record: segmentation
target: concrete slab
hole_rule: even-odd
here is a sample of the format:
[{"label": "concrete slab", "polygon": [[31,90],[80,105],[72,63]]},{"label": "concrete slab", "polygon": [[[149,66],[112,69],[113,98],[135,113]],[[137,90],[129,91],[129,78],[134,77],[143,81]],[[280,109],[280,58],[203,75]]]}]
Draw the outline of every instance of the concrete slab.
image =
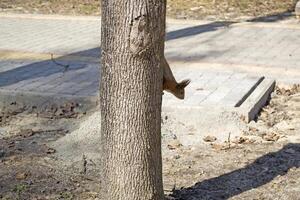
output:
[{"label": "concrete slab", "polygon": [[261,109],[267,102],[270,98],[271,93],[273,92],[275,87],[276,83],[274,79],[263,79],[261,83],[257,85],[253,92],[249,94],[249,95],[241,105],[240,108],[243,116],[245,116],[245,121],[249,122],[257,117],[258,114]]}]

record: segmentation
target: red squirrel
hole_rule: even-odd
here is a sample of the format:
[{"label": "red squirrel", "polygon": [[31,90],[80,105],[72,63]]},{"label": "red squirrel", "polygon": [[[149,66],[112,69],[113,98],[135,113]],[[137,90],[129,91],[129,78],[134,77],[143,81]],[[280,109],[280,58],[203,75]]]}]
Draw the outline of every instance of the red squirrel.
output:
[{"label": "red squirrel", "polygon": [[168,63],[165,57],[164,56],[162,60],[163,74],[163,90],[167,90],[166,91],[171,93],[176,97],[180,99],[184,99],[185,95],[185,88],[190,82],[190,80],[184,80],[179,83],[176,81]]}]

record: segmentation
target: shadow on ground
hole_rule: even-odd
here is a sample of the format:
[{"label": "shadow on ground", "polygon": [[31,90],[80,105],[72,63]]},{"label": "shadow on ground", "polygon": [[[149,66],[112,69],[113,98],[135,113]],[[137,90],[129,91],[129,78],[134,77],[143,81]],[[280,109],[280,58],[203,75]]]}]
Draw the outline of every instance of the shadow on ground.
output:
[{"label": "shadow on ground", "polygon": [[173,191],[173,192],[170,196],[180,200],[201,199],[208,199],[221,200],[228,199],[249,190],[257,188],[270,182],[279,175],[281,176],[286,175],[291,168],[300,168],[300,144],[288,144],[280,150],[276,152],[269,153],[259,158],[249,165],[244,168],[236,170],[227,174],[200,182],[191,187]]},{"label": "shadow on ground", "polygon": [[293,16],[295,15],[292,12],[292,10],[287,10],[287,11],[279,13],[272,14],[264,16],[258,17],[248,20],[246,21],[251,22],[275,22],[279,21],[284,20]]},{"label": "shadow on ground", "polygon": [[[0,87],[3,87],[15,84],[20,82],[24,82],[24,84],[30,84],[31,80],[35,82],[40,81],[47,83],[59,78],[63,78],[69,74],[64,72],[80,71],[87,72],[83,69],[89,69],[89,64],[95,62],[95,56],[99,58],[100,54],[100,48],[94,48],[78,52],[72,53],[68,55],[62,56],[52,61],[50,54],[49,55],[49,60],[34,62],[24,65],[18,63],[21,61],[2,61],[2,64],[0,60],[0,65],[3,66],[9,65],[16,66],[1,72],[0,73]],[[55,74],[59,74],[59,77],[54,76],[52,79],[46,80],[46,78]],[[66,80],[71,81],[75,76],[71,76]],[[80,60],[81,57],[85,57],[85,60]],[[22,85],[21,83],[20,85],[16,85],[16,87],[21,87]],[[80,73],[76,74],[80,76]],[[91,61],[88,59],[91,58]]]},{"label": "shadow on ground", "polygon": [[[166,41],[171,40],[192,36],[207,32],[215,31],[221,28],[228,27],[233,24],[239,23],[240,22],[230,21],[216,21],[207,24],[199,25],[182,29],[173,31],[167,33],[166,37]],[[246,21],[250,22],[274,22],[284,20],[293,16],[295,16],[294,15],[291,10],[287,10],[287,11],[279,13],[264,16],[258,17],[253,18],[249,20]]]},{"label": "shadow on ground", "polygon": [[236,22],[228,22],[218,21],[216,22],[209,23],[207,24],[199,25],[182,29],[173,31],[167,33],[166,37],[166,41],[192,36],[201,34],[202,33],[216,31],[224,27],[228,27]]}]

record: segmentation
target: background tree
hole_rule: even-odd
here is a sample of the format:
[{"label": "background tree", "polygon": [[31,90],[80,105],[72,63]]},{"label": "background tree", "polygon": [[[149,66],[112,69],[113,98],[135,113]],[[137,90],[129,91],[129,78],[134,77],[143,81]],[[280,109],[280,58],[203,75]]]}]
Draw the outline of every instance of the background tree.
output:
[{"label": "background tree", "polygon": [[163,71],[160,65],[164,52],[166,0],[129,0],[125,1],[115,0],[102,0],[102,33],[101,38],[102,44],[100,100],[101,98],[101,146],[103,170],[102,187],[102,198],[106,200],[133,199],[143,200],[148,199],[159,200],[163,199],[161,144],[161,110],[163,75]]}]

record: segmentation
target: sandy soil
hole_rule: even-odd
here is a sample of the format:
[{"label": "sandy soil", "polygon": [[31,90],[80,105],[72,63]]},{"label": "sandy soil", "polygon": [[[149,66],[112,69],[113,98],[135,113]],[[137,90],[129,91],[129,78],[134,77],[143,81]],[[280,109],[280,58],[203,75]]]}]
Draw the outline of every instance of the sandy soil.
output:
[{"label": "sandy soil", "polygon": [[[218,143],[211,139],[202,145],[188,146],[182,145],[175,135],[168,135],[163,137],[164,187],[167,199],[187,200],[200,199],[265,199],[272,200],[277,199],[296,200],[300,197],[300,86],[277,88],[269,105],[265,107],[257,121],[249,124],[248,129],[239,136],[224,143]],[[97,156],[97,142],[99,138],[99,127],[95,126],[95,121],[100,120],[100,116],[97,112],[87,116],[80,116],[70,118],[71,114],[64,117],[46,117],[14,108],[0,111],[2,123],[0,129],[0,199],[99,199],[98,195],[100,178],[99,173],[99,160]]]}]

